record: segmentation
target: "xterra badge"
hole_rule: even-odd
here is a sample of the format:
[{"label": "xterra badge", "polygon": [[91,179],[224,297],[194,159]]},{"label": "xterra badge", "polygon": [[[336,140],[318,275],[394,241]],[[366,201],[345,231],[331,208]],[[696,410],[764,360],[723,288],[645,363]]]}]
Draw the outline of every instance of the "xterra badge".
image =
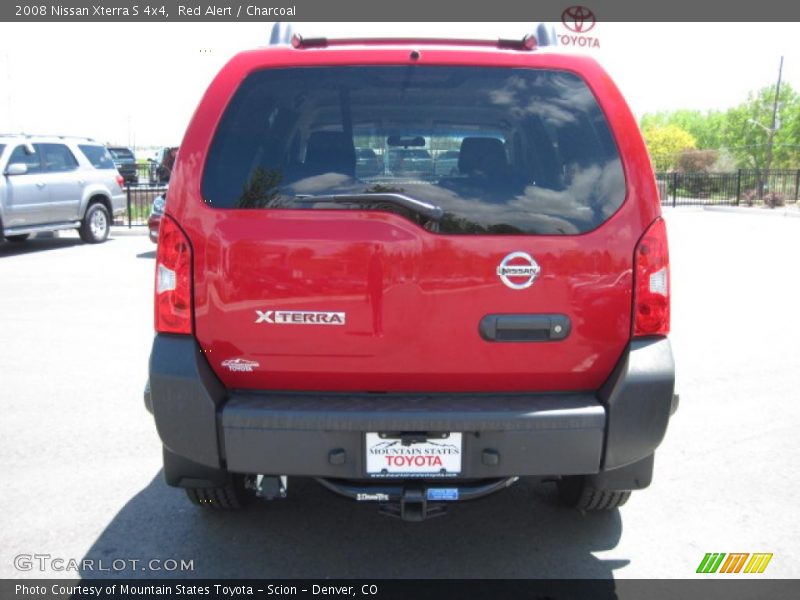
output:
[{"label": "xterra badge", "polygon": [[256,323],[280,324],[315,325],[345,325],[346,313],[342,312],[293,311],[282,311],[270,310],[262,311],[256,310],[257,316]]},{"label": "xterra badge", "polygon": [[525,252],[518,251],[507,255],[501,262],[496,271],[501,280],[507,287],[517,290],[525,289],[531,286],[541,271],[541,268],[532,256]]}]

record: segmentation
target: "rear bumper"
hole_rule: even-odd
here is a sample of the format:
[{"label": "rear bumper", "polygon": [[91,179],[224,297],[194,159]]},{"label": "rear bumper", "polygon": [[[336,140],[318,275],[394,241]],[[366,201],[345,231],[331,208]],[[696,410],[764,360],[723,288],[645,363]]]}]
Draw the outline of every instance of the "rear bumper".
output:
[{"label": "rear bumper", "polygon": [[127,195],[124,193],[120,193],[122,194],[113,195],[111,200],[112,206],[113,216],[118,216],[124,214],[127,210]]},{"label": "rear bumper", "polygon": [[[364,433],[388,431],[464,432],[462,478],[491,478],[534,475],[610,474],[628,472],[623,468],[634,464],[637,484],[605,477],[620,490],[647,486],[649,478],[640,465],[652,465],[652,454],[663,438],[673,406],[674,367],[668,339],[633,341],[605,386],[596,392],[561,394],[352,394],[252,393],[225,390],[214,375],[193,339],[187,336],[157,335],[154,341],[145,403],[154,415],[159,434],[168,452],[204,469],[249,473],[353,479],[365,478]],[[183,485],[180,475],[169,476],[170,483]],[[203,478],[191,473],[185,477],[195,480]]]},{"label": "rear bumper", "polygon": [[600,462],[605,418],[602,406],[590,396],[573,395],[557,396],[389,395],[385,396],[341,395],[232,395],[221,412],[221,431],[227,467],[236,472],[259,473],[296,474],[357,479],[366,476],[363,432],[425,431],[464,432],[462,477],[482,478],[551,473],[573,474],[597,471]]}]

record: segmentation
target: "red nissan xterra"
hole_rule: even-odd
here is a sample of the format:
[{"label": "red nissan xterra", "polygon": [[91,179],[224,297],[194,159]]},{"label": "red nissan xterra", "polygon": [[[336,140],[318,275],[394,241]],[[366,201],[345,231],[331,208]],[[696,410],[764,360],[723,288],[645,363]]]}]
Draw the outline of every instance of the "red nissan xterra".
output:
[{"label": "red nissan xterra", "polygon": [[[477,498],[512,485],[522,475],[556,479],[562,502],[583,509],[612,509],[651,481],[655,450],[677,405],[669,330],[669,264],[666,233],[651,165],[636,122],[618,89],[593,59],[556,53],[530,36],[521,41],[293,39],[292,45],[244,52],[232,59],[212,82],[188,127],[170,183],[170,200],[160,227],[155,286],[155,334],[145,399],[163,443],[166,483],[184,488],[195,504],[234,509],[255,498],[285,497],[288,476],[313,477],[329,489],[412,521],[438,514],[450,503]],[[377,157],[378,170],[356,159],[367,150]]]}]

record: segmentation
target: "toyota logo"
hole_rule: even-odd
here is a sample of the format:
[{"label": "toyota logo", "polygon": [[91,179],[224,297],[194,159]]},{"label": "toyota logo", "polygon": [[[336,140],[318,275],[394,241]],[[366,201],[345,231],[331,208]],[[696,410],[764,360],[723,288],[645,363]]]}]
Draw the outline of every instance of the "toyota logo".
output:
[{"label": "toyota logo", "polygon": [[539,274],[541,269],[535,259],[525,252],[518,251],[507,255],[501,262],[496,271],[498,276],[505,285],[511,289],[520,290],[525,289],[531,286]]},{"label": "toyota logo", "polygon": [[583,6],[578,5],[569,7],[562,12],[562,23],[568,29],[576,33],[585,33],[591,30],[596,25],[596,19],[594,14],[591,10]]}]

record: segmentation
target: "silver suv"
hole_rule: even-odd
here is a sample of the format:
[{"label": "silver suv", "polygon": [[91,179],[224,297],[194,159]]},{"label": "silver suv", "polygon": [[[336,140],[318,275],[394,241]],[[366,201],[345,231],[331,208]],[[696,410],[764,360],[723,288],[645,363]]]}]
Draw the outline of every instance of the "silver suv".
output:
[{"label": "silver suv", "polygon": [[104,146],[87,138],[21,135],[0,135],[0,237],[15,242],[25,241],[32,233],[70,229],[78,229],[81,239],[90,243],[98,243],[107,240],[113,216],[124,214],[126,207],[126,196],[122,188],[124,181],[116,169],[113,160]]}]

